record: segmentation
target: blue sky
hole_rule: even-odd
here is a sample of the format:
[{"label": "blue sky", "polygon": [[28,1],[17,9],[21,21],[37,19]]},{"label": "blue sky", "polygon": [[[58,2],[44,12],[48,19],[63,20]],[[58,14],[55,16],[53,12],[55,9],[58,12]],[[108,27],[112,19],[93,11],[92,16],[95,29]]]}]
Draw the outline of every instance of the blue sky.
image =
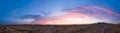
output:
[{"label": "blue sky", "polygon": [[[20,19],[21,19],[22,16],[29,15],[33,15],[33,16],[29,18],[34,18],[37,16],[35,15],[39,16],[41,16],[37,18],[42,19],[45,17],[50,17],[47,15],[59,15],[54,13],[57,13],[62,10],[65,9],[67,9],[77,7],[83,5],[93,5],[100,6],[114,10],[114,12],[119,13],[120,15],[120,3],[119,5],[120,1],[119,3],[120,0],[0,0],[0,22],[1,20],[0,24],[12,24],[13,23],[14,25],[14,22],[22,22],[20,21],[16,21]],[[49,14],[49,13],[53,13],[54,14]],[[25,17],[23,18],[27,18],[29,17]],[[34,15],[35,17],[33,17]]]}]

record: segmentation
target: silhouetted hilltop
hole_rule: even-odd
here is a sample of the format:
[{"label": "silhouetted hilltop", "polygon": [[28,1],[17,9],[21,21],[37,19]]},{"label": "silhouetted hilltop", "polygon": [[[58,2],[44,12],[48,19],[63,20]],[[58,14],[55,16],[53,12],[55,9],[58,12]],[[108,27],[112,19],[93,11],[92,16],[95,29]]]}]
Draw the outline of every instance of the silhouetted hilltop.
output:
[{"label": "silhouetted hilltop", "polygon": [[108,24],[110,23],[102,22],[98,22],[98,23],[95,24]]}]

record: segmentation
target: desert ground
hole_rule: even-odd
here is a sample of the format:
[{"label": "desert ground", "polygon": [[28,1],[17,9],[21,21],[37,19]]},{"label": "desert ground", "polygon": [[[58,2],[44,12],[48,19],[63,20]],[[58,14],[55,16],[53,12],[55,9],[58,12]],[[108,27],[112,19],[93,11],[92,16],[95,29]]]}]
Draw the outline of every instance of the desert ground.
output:
[{"label": "desert ground", "polygon": [[120,33],[120,24],[108,24],[102,23],[104,24],[91,24],[77,25],[31,25],[27,24],[19,25],[0,25],[0,33]]}]

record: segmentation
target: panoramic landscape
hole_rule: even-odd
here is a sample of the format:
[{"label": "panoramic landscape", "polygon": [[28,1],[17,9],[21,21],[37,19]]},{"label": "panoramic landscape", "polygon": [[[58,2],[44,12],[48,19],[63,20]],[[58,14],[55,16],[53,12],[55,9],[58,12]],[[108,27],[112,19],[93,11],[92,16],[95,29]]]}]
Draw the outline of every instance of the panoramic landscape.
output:
[{"label": "panoramic landscape", "polygon": [[119,5],[120,1],[120,0],[0,0],[0,33],[120,33],[120,3]]}]

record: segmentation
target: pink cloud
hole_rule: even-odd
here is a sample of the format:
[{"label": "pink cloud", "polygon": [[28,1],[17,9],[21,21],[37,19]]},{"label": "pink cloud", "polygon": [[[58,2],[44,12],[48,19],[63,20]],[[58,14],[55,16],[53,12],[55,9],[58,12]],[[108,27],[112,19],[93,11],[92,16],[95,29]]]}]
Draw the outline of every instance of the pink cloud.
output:
[{"label": "pink cloud", "polygon": [[[66,13],[64,15],[50,18],[45,19],[41,21],[37,21],[33,23],[35,24],[87,24],[95,22],[102,22],[100,21],[110,22],[110,19],[111,21],[113,17],[118,16],[120,17],[120,14],[116,13],[109,9],[103,7],[95,6],[79,6],[81,7],[77,7],[72,9],[66,9],[61,12]],[[97,18],[98,18],[98,19],[97,20]],[[100,19],[102,20],[99,20]],[[86,23],[84,23],[84,22],[85,22]]]}]

